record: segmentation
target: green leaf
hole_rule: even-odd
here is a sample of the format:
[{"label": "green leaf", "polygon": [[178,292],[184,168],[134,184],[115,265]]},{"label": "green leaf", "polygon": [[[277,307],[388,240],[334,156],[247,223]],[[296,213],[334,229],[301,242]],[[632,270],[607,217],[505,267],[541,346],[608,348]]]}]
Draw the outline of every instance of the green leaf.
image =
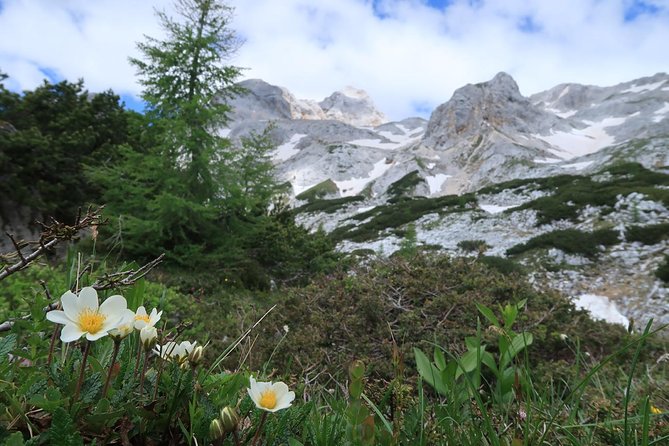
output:
[{"label": "green leaf", "polygon": [[16,348],[16,342],[17,338],[16,334],[12,333],[0,339],[0,364],[3,364],[4,362],[8,362],[9,358],[8,356],[10,352]]},{"label": "green leaf", "polygon": [[15,432],[9,436],[4,444],[7,446],[22,446],[26,443],[24,443],[23,434],[20,432]]},{"label": "green leaf", "polygon": [[448,376],[445,372],[443,373],[433,365],[425,354],[419,348],[414,348],[414,353],[416,360],[417,369],[421,377],[439,393],[445,396],[448,395],[448,382],[446,382]]},{"label": "green leaf", "polygon": [[491,309],[482,304],[476,304],[476,305],[480,313],[489,321],[495,326],[501,328],[499,321],[495,316]]},{"label": "green leaf", "polygon": [[72,419],[65,409],[59,407],[54,411],[51,426],[49,433],[50,444],[62,446],[83,446],[83,440],[77,431],[76,427]]},{"label": "green leaf", "polygon": [[532,344],[533,340],[532,334],[527,332],[522,332],[514,337],[508,347],[508,348],[502,356],[500,360],[500,368],[505,368],[513,359],[513,358],[525,348]]},{"label": "green leaf", "polygon": [[478,350],[469,350],[460,358],[458,371],[456,373],[456,378],[462,375],[462,373],[468,373],[480,368],[482,357],[485,352],[485,346],[481,346]]},{"label": "green leaf", "polygon": [[443,352],[440,348],[436,347],[435,346],[434,353],[434,362],[438,369],[442,370],[446,369],[446,363],[445,356]]},{"label": "green leaf", "polygon": [[304,446],[303,443],[292,437],[288,439],[288,445],[291,446]]}]

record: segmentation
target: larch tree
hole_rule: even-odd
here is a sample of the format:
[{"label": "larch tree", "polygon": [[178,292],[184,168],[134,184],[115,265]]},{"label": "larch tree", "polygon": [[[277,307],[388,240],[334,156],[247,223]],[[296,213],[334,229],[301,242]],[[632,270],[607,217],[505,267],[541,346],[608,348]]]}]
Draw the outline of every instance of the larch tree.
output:
[{"label": "larch tree", "polygon": [[138,44],[142,58],[130,58],[131,63],[136,67],[144,91],[142,96],[148,105],[147,114],[157,128],[164,156],[171,161],[173,168],[183,171],[191,198],[201,204],[220,193],[212,175],[215,154],[228,145],[228,141],[219,136],[217,130],[226,125],[230,108],[226,101],[240,90],[235,84],[241,72],[241,68],[227,64],[230,57],[238,49],[240,42],[230,27],[232,9],[219,0],[177,0],[175,7],[177,18],[173,18],[163,11],[156,11],[159,21],[166,34],[162,39],[145,36],[146,41]]}]

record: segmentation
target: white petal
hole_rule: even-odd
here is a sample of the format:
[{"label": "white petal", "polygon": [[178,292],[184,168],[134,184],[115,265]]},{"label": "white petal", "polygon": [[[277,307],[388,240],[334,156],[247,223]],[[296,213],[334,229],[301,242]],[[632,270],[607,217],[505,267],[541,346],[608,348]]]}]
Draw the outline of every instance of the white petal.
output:
[{"label": "white petal", "polygon": [[58,310],[53,310],[46,313],[46,319],[52,322],[60,324],[71,324],[73,321],[68,317],[64,311]]},{"label": "white petal", "polygon": [[295,398],[295,394],[293,391],[289,391],[284,394],[283,394],[281,398],[277,397],[277,404],[275,408],[277,410],[286,409],[284,408],[290,407]]},{"label": "white petal", "polygon": [[134,328],[140,330],[144,328],[147,324],[145,321],[141,320],[136,320],[134,323]]},{"label": "white petal", "polygon": [[94,334],[88,333],[86,333],[86,338],[90,341],[94,341],[108,335],[108,331],[101,330]]},{"label": "white petal", "polygon": [[146,316],[147,314],[146,310],[144,306],[139,306],[136,312],[136,315],[141,316]]},{"label": "white petal", "polygon": [[125,309],[127,310],[124,310],[122,315],[122,319],[119,325],[134,325],[134,322],[135,312],[129,309]]},{"label": "white petal", "polygon": [[289,392],[289,388],[288,387],[285,383],[281,382],[277,382],[272,385],[272,390],[273,390],[278,402],[285,395]]},{"label": "white petal", "polygon": [[113,329],[118,328],[121,324],[124,316],[116,314],[117,315],[113,315],[107,316],[100,329],[101,332],[107,332]]},{"label": "white petal", "polygon": [[99,308],[97,291],[91,287],[85,287],[81,289],[78,297],[79,301],[79,311],[85,308],[89,308],[94,311]]},{"label": "white petal", "polygon": [[66,343],[78,340],[84,333],[76,324],[67,324],[62,330],[60,336],[61,341]]},{"label": "white petal", "polygon": [[105,316],[113,318],[116,317],[122,317],[124,312],[127,308],[127,302],[125,298],[119,295],[114,295],[106,299],[100,306],[99,313],[107,315]]},{"label": "white petal", "polygon": [[79,306],[79,300],[75,294],[68,290],[61,297],[61,303],[63,310],[68,317],[72,320],[77,320],[80,311]]}]

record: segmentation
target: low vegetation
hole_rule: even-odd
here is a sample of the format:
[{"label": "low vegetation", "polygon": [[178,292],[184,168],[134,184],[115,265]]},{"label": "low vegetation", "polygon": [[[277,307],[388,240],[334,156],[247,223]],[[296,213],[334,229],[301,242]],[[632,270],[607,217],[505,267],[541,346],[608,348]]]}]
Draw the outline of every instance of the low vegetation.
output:
[{"label": "low vegetation", "polygon": [[543,234],[532,238],[526,242],[515,246],[507,250],[507,255],[517,255],[534,249],[549,248],[557,248],[567,253],[582,255],[591,258],[593,258],[600,254],[600,246],[611,246],[619,243],[619,232],[612,229],[603,229],[590,232],[573,229],[566,229],[564,230],[558,230]]}]

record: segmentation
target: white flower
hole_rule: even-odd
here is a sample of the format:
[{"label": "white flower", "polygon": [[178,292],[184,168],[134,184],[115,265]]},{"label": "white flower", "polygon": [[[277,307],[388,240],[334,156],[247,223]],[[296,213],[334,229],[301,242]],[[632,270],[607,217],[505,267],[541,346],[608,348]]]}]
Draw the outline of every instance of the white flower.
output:
[{"label": "white flower", "polygon": [[288,386],[282,382],[271,383],[273,382],[257,382],[251,375],[250,380],[250,386],[247,390],[250,397],[258,408],[269,412],[273,412],[290,407],[295,397],[295,392],[289,391]]},{"label": "white flower", "polygon": [[144,306],[140,306],[135,314],[135,320],[134,327],[139,330],[143,328],[148,325],[153,327],[161,319],[162,311],[158,312],[156,308],[153,309],[150,314],[151,315],[147,314],[146,310]]},{"label": "white flower", "polygon": [[58,324],[64,324],[60,337],[62,342],[70,342],[78,340],[84,334],[89,341],[94,341],[107,335],[112,329],[116,328],[122,319],[127,306],[126,299],[119,295],[115,295],[108,298],[99,306],[96,290],[91,287],[84,287],[77,296],[69,290],[61,296],[61,302],[63,310],[54,310],[47,313],[47,319]]},{"label": "white flower", "polygon": [[161,346],[157,346],[154,351],[163,359],[170,360],[175,360],[179,363],[182,363],[187,360],[189,355],[195,348],[197,342],[182,341],[181,343],[177,344],[173,341],[169,341]]},{"label": "white flower", "polygon": [[116,328],[109,331],[109,335],[114,339],[118,341],[123,339],[133,332],[134,328],[135,316],[135,312],[129,309],[125,309],[123,313],[122,317]]},{"label": "white flower", "polygon": [[157,330],[154,326],[147,325],[141,329],[140,334],[140,339],[145,350],[149,351],[155,346],[157,339]]}]

